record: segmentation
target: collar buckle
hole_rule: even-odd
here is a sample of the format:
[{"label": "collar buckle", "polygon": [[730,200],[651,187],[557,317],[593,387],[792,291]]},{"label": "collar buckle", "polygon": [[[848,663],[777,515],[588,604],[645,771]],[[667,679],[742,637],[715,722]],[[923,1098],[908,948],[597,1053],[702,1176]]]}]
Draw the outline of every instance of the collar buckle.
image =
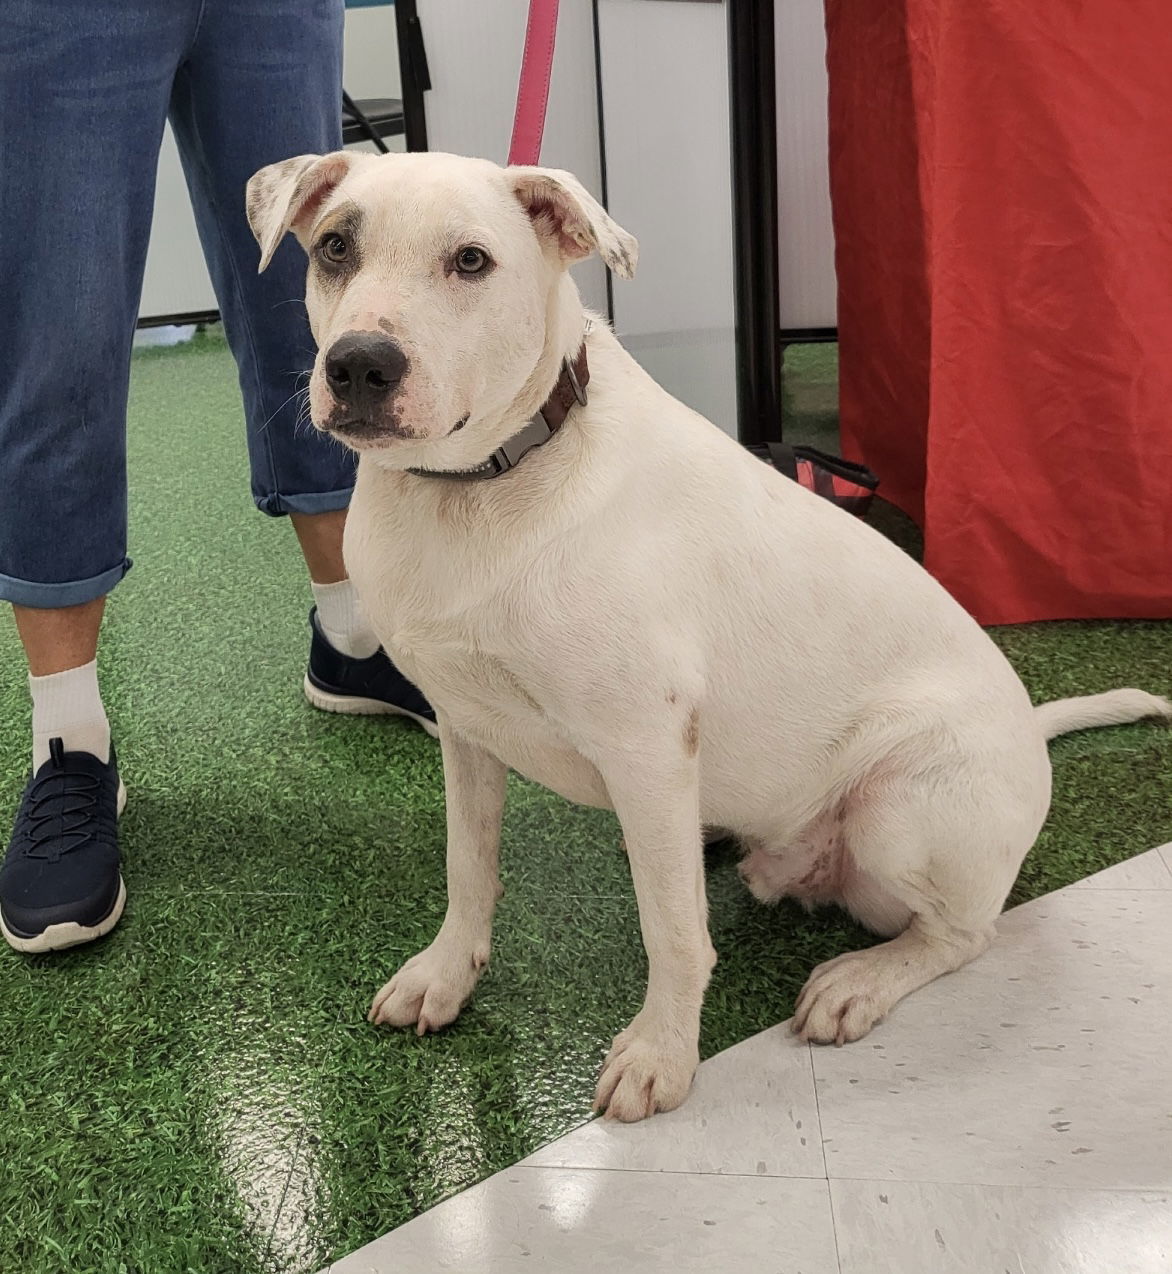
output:
[{"label": "collar buckle", "polygon": [[587,396],[585,388],[581,385],[571,360],[567,357],[563,363],[563,371],[572,389],[577,403],[582,406],[587,405]]}]

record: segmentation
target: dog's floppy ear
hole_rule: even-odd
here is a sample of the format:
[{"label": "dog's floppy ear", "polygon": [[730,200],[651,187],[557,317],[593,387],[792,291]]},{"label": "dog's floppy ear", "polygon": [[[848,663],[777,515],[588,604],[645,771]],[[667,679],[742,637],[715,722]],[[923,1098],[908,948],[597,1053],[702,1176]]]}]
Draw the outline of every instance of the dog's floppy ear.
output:
[{"label": "dog's floppy ear", "polygon": [[554,242],[563,261],[568,265],[580,260],[596,249],[606,264],[623,278],[633,278],[638,256],[637,240],[618,225],[572,174],[564,171],[538,167],[512,166],[505,170],[515,195],[530,218],[538,235]]},{"label": "dog's floppy ear", "polygon": [[301,155],[267,166],[259,171],[249,180],[246,190],[246,208],[248,221],[261,250],[260,272],[266,268],[284,235],[291,229],[296,233],[308,228],[317,209],[349,171],[353,158],[347,151],[321,155]]}]

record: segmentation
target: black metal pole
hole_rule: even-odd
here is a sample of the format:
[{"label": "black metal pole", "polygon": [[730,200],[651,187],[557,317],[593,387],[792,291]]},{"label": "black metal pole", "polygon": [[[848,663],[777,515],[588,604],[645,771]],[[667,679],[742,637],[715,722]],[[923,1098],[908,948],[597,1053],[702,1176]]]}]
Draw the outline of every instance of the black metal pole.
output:
[{"label": "black metal pole", "polygon": [[[599,12],[599,0],[592,0],[592,18],[596,91],[597,120],[600,166],[601,200],[604,208],[609,208],[609,196],[607,168],[601,42]],[[608,268],[605,273],[607,305],[607,317],[613,324],[614,318],[614,290],[612,273]]]},{"label": "black metal pole", "polygon": [[431,86],[422,30],[415,0],[397,0],[394,6],[404,114],[405,136],[408,151],[415,152],[428,150],[424,94]]},{"label": "black metal pole", "polygon": [[740,442],[751,445],[781,438],[781,378],[778,250],[777,146],[774,15],[773,0],[725,0],[728,11],[731,140],[733,203],[738,432]]}]

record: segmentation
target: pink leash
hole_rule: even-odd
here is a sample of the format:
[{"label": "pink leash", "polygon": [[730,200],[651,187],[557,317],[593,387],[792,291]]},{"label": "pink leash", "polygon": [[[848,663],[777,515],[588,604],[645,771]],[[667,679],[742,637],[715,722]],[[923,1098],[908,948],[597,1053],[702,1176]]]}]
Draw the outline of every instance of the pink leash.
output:
[{"label": "pink leash", "polygon": [[534,165],[539,161],[547,108],[554,53],[559,0],[530,0],[512,136],[507,162],[511,165]]}]

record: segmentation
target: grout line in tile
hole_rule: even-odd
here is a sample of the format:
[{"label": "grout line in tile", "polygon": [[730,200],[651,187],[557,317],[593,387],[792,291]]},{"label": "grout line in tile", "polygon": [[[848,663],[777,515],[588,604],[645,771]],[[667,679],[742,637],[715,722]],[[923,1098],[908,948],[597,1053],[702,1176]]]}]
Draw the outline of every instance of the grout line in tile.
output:
[{"label": "grout line in tile", "polygon": [[1170,875],[1168,884],[1156,886],[1102,886],[1087,884],[1089,877],[1053,892],[1059,893],[1066,889],[1078,888],[1080,891],[1098,894],[1106,893],[1147,894],[1172,891],[1172,875]]},{"label": "grout line in tile", "polygon": [[1169,876],[1169,886],[1172,887],[1172,845],[1158,846],[1151,852],[1155,854],[1157,861],[1162,863]]},{"label": "grout line in tile", "polygon": [[823,1173],[829,1181],[829,1166],[825,1149],[825,1140],[822,1120],[821,1103],[818,1081],[814,1057],[814,1046],[806,1042],[807,1056],[814,1095],[815,1109],[819,1132],[819,1143],[822,1159]]},{"label": "grout line in tile", "polygon": [[[1094,884],[1096,877],[1114,869],[1107,868],[1059,888],[1046,895],[1039,895],[1037,899],[1031,899],[1021,905],[1047,897],[1051,897],[1077,887],[1082,888],[1090,888],[1096,891],[1109,892],[1158,892],[1167,887],[1172,887],[1172,871],[1169,871],[1169,885],[1150,886],[1129,884]],[[1162,868],[1167,869],[1167,865],[1159,855],[1156,860]],[[1133,858],[1115,866],[1122,866],[1134,861]]]},{"label": "grout line in tile", "polygon": [[1121,861],[1113,867],[1135,862],[1150,855],[1164,870],[1167,880],[1166,884],[1151,886],[1141,886],[1095,885],[1091,882],[1104,871],[1111,871],[1112,867],[1096,872],[1051,893],[1059,893],[1075,885],[1098,892],[1120,892],[1124,891],[1143,892],[1154,892],[1172,889],[1172,845],[1163,845],[1141,852]]},{"label": "grout line in tile", "polygon": [[811,1176],[804,1174],[725,1172],[710,1170],[685,1168],[677,1169],[655,1169],[620,1167],[601,1165],[532,1164],[518,1163],[500,1171],[499,1175],[518,1169],[539,1172],[551,1171],[560,1172],[599,1172],[648,1176],[707,1176],[733,1179],[826,1182],[826,1176]]},{"label": "grout line in tile", "polygon": [[800,1181],[850,1182],[897,1185],[936,1185],[991,1189],[1004,1188],[1042,1190],[1078,1193],[1088,1191],[1118,1194],[1166,1194],[1172,1197],[1172,1185],[1133,1186],[1091,1185],[1065,1186],[1022,1184],[1003,1180],[942,1179],[936,1178],[849,1175],[845,1176],[814,1176],[803,1174],[724,1172],[700,1169],[652,1169],[580,1164],[532,1164],[520,1162],[500,1171],[497,1176],[517,1170],[536,1172],[597,1172],[646,1176],[706,1176],[752,1180]]},{"label": "grout line in tile", "polygon": [[836,1214],[834,1194],[831,1181],[827,1180],[826,1184],[827,1198],[830,1216],[835,1259],[839,1274],[842,1274],[842,1265],[838,1231],[838,1219]]},{"label": "grout line in tile", "polygon": [[1092,885],[1088,883],[1102,872],[1097,871],[1048,892],[1006,908],[1001,912],[1003,916],[1036,902],[1062,894],[1075,888],[1097,892],[1115,892],[1138,893],[1164,892],[1166,888],[1172,889],[1172,842],[1140,851],[1100,871],[1107,871],[1124,864],[1133,862],[1149,854],[1154,854],[1170,876],[1168,886],[1144,887],[1110,885],[1104,886]]},{"label": "grout line in tile", "polygon": [[828,1184],[868,1184],[892,1186],[936,1186],[983,1189],[1004,1189],[1061,1194],[1099,1193],[1121,1195],[1165,1195],[1172,1198],[1172,1187],[1147,1187],[1092,1185],[1087,1184],[1064,1186],[1045,1184],[1025,1184],[1003,1181],[982,1181],[946,1180],[894,1177],[868,1177],[855,1175],[830,1178]]}]

